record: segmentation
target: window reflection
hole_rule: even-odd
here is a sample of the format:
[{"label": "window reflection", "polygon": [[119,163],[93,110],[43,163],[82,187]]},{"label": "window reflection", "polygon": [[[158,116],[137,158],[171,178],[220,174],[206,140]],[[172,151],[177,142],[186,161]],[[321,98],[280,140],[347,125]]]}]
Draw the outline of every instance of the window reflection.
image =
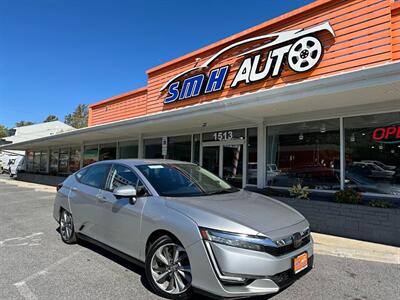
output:
[{"label": "window reflection", "polygon": [[138,158],[138,142],[136,141],[126,141],[124,142],[120,142],[119,145],[119,158],[123,159],[134,158]]},{"label": "window reflection", "polygon": [[96,145],[92,145],[90,146],[86,146],[84,147],[83,162],[83,166],[86,166],[90,164],[98,161],[98,146]]},{"label": "window reflection", "polygon": [[297,123],[268,127],[267,148],[267,186],[290,187],[297,184],[308,187],[312,189],[329,190],[335,190],[340,189],[340,140],[339,119]]},{"label": "window reflection", "polygon": [[346,158],[346,186],[364,192],[383,194],[396,196],[400,196],[400,113],[388,113],[348,118],[344,118],[345,134]]},{"label": "window reflection", "polygon": [[191,135],[186,135],[188,136],[179,136],[169,137],[168,139],[167,158],[170,159],[190,162],[191,160]]},{"label": "window reflection", "polygon": [[161,146],[162,139],[160,138],[156,138],[154,139],[148,139],[144,140],[144,157],[150,159],[163,158],[162,153],[162,144]]}]

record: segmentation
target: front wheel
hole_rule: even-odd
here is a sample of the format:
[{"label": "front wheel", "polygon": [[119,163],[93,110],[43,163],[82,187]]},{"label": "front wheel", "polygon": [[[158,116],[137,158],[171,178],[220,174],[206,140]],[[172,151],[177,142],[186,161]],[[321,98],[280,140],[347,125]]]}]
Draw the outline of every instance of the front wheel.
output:
[{"label": "front wheel", "polygon": [[60,234],[63,241],[64,242],[68,244],[72,244],[76,242],[77,240],[74,228],[73,220],[72,216],[68,211],[64,210],[62,210],[60,214],[60,222],[59,220],[60,227]]},{"label": "front wheel", "polygon": [[189,260],[186,252],[182,245],[173,240],[168,236],[162,236],[151,245],[146,260],[145,269],[147,278],[154,291],[160,296],[171,299],[181,299],[179,300],[189,299],[193,294],[191,286],[192,278]]}]

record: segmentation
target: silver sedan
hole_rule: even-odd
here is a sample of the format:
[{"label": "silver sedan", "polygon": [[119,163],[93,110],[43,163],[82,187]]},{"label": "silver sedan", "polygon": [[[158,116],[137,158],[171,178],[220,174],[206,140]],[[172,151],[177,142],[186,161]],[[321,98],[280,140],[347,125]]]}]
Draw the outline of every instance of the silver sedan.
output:
[{"label": "silver sedan", "polygon": [[73,243],[80,239],[89,241],[143,266],[150,285],[158,295],[172,299],[188,299],[196,292],[219,297],[245,297],[275,293],[308,272],[313,266],[313,243],[310,235],[309,224],[301,214],[283,203],[260,194],[234,188],[208,171],[194,164],[167,160],[116,160],[99,162],[86,167],[71,175],[59,186],[54,206],[54,218],[59,222],[61,238],[67,244]]}]

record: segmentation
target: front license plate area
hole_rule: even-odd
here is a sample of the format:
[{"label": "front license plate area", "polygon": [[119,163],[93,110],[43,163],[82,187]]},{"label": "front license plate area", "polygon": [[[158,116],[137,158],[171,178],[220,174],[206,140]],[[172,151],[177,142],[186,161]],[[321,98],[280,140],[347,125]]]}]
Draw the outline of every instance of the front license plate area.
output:
[{"label": "front license plate area", "polygon": [[308,267],[308,253],[306,252],[303,253],[293,258],[293,270],[295,274],[296,274],[302,271]]}]

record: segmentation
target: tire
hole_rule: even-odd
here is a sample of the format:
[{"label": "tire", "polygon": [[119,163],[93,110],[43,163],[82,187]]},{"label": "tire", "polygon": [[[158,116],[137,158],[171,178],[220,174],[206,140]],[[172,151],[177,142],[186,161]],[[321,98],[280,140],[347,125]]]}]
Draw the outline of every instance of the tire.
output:
[{"label": "tire", "polygon": [[165,235],[156,240],[151,246],[146,256],[145,271],[147,279],[154,292],[158,295],[165,298],[185,300],[191,298],[193,294],[193,290],[191,284],[192,278],[189,260],[185,250],[181,244],[170,237]]},{"label": "tire", "polygon": [[72,244],[76,243],[77,239],[76,234],[74,228],[73,220],[72,216],[68,211],[63,209],[60,213],[60,217],[59,221],[60,227],[60,234],[62,241],[66,243],[67,244]]}]

